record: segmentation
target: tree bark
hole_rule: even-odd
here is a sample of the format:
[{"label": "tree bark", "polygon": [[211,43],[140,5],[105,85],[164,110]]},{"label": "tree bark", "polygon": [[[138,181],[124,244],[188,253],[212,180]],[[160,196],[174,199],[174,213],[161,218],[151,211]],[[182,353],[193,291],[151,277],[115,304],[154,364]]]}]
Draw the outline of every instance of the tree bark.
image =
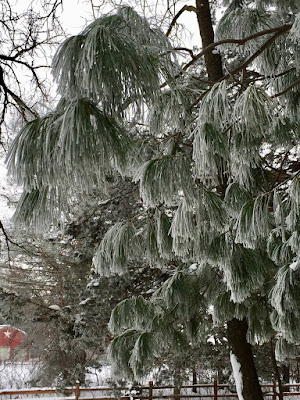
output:
[{"label": "tree bark", "polygon": [[[193,367],[192,372],[192,385],[197,385],[197,372],[195,367]],[[192,391],[194,392],[192,393],[197,393],[197,388],[193,387]]]},{"label": "tree bark", "polygon": [[290,372],[289,365],[287,364],[282,364],[281,363],[280,370],[282,374],[282,378],[283,388],[285,392],[289,391],[289,386],[286,386],[284,385],[289,384],[290,380]]},{"label": "tree bark", "polygon": [[241,383],[238,378],[235,374],[235,379],[237,387],[237,391],[239,396],[239,400],[262,400],[263,396],[261,388],[259,383],[253,356],[251,345],[248,343],[246,338],[248,327],[246,319],[240,320],[234,318],[227,323],[227,336],[230,348],[231,356],[231,361],[235,356],[235,364],[233,367],[234,372],[238,372],[236,367],[240,365],[239,375],[240,375]]},{"label": "tree bark", "polygon": [[[262,391],[258,379],[251,346],[247,341],[247,333],[248,325],[246,320],[239,320],[234,318],[227,323],[228,329],[228,340],[231,352],[240,366],[240,376],[242,379],[242,386],[240,396],[240,400],[263,400]],[[214,42],[214,31],[211,16],[209,0],[196,0],[197,17],[199,29],[203,47],[205,48]],[[205,63],[209,79],[213,82],[216,82],[224,76],[223,72],[221,56],[210,51],[205,54]],[[220,182],[224,183],[221,190],[225,192],[225,186],[227,186],[226,177],[220,177]],[[237,385],[241,382],[236,382]]]},{"label": "tree bark", "polygon": [[[205,48],[214,42],[214,33],[211,16],[210,8],[208,0],[196,0],[197,17],[200,34],[202,42],[203,48]],[[205,62],[208,76],[210,81],[216,82],[223,77],[223,73],[221,55],[213,53],[213,49],[204,55]]]}]

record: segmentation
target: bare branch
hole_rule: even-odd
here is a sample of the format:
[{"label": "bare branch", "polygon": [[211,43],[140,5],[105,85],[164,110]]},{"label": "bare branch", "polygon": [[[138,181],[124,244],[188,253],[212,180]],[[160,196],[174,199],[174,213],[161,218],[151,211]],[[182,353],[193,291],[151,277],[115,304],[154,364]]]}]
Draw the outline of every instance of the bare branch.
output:
[{"label": "bare branch", "polygon": [[[188,68],[196,63],[196,61],[206,54],[206,53],[211,51],[218,46],[224,44],[231,44],[244,45],[245,43],[258,37],[264,36],[276,32],[256,53],[254,53],[251,57],[238,67],[234,70],[231,71],[231,75],[241,71],[248,65],[256,58],[268,47],[282,34],[290,30],[293,24],[286,24],[281,26],[261,31],[249,36],[242,39],[225,39],[215,42],[204,48],[201,52],[194,56],[194,58],[183,67],[183,71],[186,71]],[[226,74],[220,81],[221,81],[230,77],[230,74]],[[160,87],[163,88],[169,84],[165,81]],[[174,77],[179,78],[183,72],[181,72]]]},{"label": "bare branch", "polygon": [[27,110],[28,112],[36,118],[38,118],[38,114],[33,110],[17,95],[11,90],[8,88],[4,81],[4,75],[2,67],[0,65],[0,85],[2,88],[4,92],[4,96],[7,97],[7,95],[10,95],[13,99],[19,106],[23,111]]},{"label": "bare branch", "polygon": [[272,96],[271,97],[271,98],[275,98],[280,96],[286,93],[294,87],[300,84],[300,78],[299,78],[295,81],[285,89],[282,91]]},{"label": "bare branch", "polygon": [[[238,67],[231,71],[231,74],[235,74],[241,71],[247,67],[250,64],[266,49],[281,35],[287,31],[285,30],[280,30],[274,35],[266,42],[265,42],[263,46],[262,45],[258,51],[257,51],[242,64]],[[228,78],[231,75],[229,74],[228,74],[223,77],[223,78],[219,80],[219,82],[224,80]]]},{"label": "bare branch", "polygon": [[170,34],[172,29],[176,23],[176,22],[181,15],[184,11],[195,12],[196,14],[197,10],[196,7],[192,6],[188,6],[186,5],[182,7],[174,17],[170,24],[170,25],[166,33],[167,38]]},{"label": "bare branch", "polygon": [[[220,45],[227,44],[232,44],[243,45],[249,41],[259,37],[267,35],[271,33],[278,33],[274,39],[275,34],[272,38],[272,42],[280,35],[286,32],[292,28],[292,24],[286,24],[281,26],[261,31],[242,39],[224,39],[213,43],[208,46],[195,56],[193,60],[186,64],[183,69],[186,70],[200,58],[205,54]],[[268,45],[261,50],[264,51],[269,45]],[[243,66],[240,70],[241,70],[245,67]],[[236,73],[233,70],[232,73]],[[252,59],[249,63],[253,61]],[[253,57],[256,58],[257,56]]]},{"label": "bare branch", "polygon": [[193,60],[195,57],[195,56],[192,50],[184,47],[176,47],[174,48],[173,49],[173,50],[178,51],[184,51],[189,53]]},{"label": "bare branch", "polygon": [[[0,7],[0,25],[2,38],[0,46],[0,125],[6,126],[5,121],[8,115],[7,111],[13,107],[21,114],[25,121],[32,117],[37,118],[38,114],[23,96],[23,72],[27,70],[35,87],[45,100],[47,97],[45,91],[43,79],[38,75],[38,69],[42,65],[36,66],[35,63],[38,58],[45,57],[45,61],[40,62],[40,64],[48,64],[47,59],[49,52],[44,51],[44,45],[49,46],[55,42],[58,37],[65,34],[58,18],[58,13],[59,7],[63,5],[63,0],[42,0],[39,8],[35,7],[35,0],[32,0],[28,8],[22,11],[16,11],[10,5],[10,1],[4,0]],[[34,90],[32,95],[34,100],[36,90]]]}]

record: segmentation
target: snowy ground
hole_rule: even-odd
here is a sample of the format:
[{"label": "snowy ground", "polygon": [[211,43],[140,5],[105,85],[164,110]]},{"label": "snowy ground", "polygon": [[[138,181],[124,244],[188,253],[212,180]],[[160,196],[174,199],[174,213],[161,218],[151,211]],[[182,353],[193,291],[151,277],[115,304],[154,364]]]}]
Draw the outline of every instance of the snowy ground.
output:
[{"label": "snowy ground", "polygon": [[[35,377],[38,374],[40,366],[36,363],[31,362],[13,363],[4,363],[0,364],[0,390],[7,389],[12,389],[31,388],[31,382]],[[90,370],[86,377],[87,382],[88,386],[107,386],[111,378],[110,367],[106,366],[99,370],[92,368]]]},{"label": "snowy ground", "polygon": [[0,389],[17,389],[25,387],[29,387],[29,383],[31,379],[35,376],[38,370],[38,367],[29,362],[25,362],[21,363],[13,363],[15,364],[7,363],[0,363]]},{"label": "snowy ground", "polygon": [[[26,400],[74,400],[76,396],[72,395],[67,399],[56,394],[47,393],[35,395],[30,393],[20,396],[16,394],[10,395],[1,395],[1,390],[26,389],[32,390],[37,389],[48,389],[46,388],[32,388],[30,383],[39,371],[39,367],[38,363],[28,362],[19,363],[8,363],[0,364],[0,399],[5,400],[19,399]],[[86,377],[87,386],[91,388],[100,387],[112,387],[111,370],[109,366],[105,366],[101,369],[97,369],[91,368]],[[99,391],[91,390],[80,393],[80,398],[86,398],[90,399],[108,396],[118,398],[124,396],[137,395],[137,392],[113,389],[108,392],[100,393]],[[213,389],[212,385],[204,385],[207,387],[198,388],[197,391],[199,396],[198,400],[204,395],[208,399],[213,399]],[[164,396],[168,395],[172,400],[173,388],[165,389],[154,389],[153,396]],[[232,392],[227,389],[223,390],[219,387],[218,394],[219,399],[222,399],[222,394],[226,394],[226,400],[236,400],[236,396],[228,397]],[[188,394],[186,395],[194,394],[191,388],[181,389],[181,395]],[[300,395],[292,396],[285,396],[283,400],[300,400]],[[148,389],[146,389],[139,395],[148,396]],[[149,379],[144,382],[143,386],[148,386],[148,381],[153,377],[148,377]],[[272,399],[272,394],[265,396],[266,400]],[[192,383],[187,383],[188,385]],[[207,397],[209,395],[212,397]]]}]

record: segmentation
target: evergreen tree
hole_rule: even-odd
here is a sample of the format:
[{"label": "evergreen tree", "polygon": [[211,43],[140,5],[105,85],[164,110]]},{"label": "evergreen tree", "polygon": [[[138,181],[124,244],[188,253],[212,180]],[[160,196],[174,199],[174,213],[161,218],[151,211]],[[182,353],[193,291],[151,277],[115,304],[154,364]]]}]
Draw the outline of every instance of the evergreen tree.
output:
[{"label": "evergreen tree", "polygon": [[[151,266],[173,265],[176,271],[148,300],[138,297],[125,300],[116,307],[111,317],[110,328],[116,336],[110,347],[111,358],[122,373],[139,377],[154,358],[166,352],[200,342],[203,331],[211,322],[226,326],[239,399],[263,399],[253,359],[251,344],[266,342],[277,336],[277,357],[286,355],[289,344],[299,343],[299,207],[300,189],[298,152],[299,134],[299,82],[300,5],[298,1],[238,0],[219,2],[228,7],[214,32],[209,0],[196,0],[195,6],[188,7],[197,17],[203,48],[196,56],[190,48],[192,59],[184,65],[178,60],[170,39],[130,8],[122,7],[114,14],[102,16],[78,35],[70,38],[61,45],[53,61],[53,71],[62,97],[54,111],[29,123],[17,136],[9,151],[8,162],[10,171],[25,188],[14,219],[19,223],[30,223],[41,229],[57,220],[64,220],[73,196],[86,196],[97,187],[104,187],[100,200],[105,200],[105,182],[117,174],[137,182],[142,203],[127,220],[123,217],[105,233],[94,258],[94,266],[101,275],[120,274],[135,260],[143,260]],[[181,17],[178,11],[169,28]]]}]

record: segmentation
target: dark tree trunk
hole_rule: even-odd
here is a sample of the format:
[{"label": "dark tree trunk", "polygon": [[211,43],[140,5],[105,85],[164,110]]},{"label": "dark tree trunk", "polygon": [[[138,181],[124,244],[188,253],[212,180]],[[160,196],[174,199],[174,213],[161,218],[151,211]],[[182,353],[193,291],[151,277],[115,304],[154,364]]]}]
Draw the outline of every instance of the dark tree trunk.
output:
[{"label": "dark tree trunk", "polygon": [[[242,396],[244,400],[263,400],[263,397],[254,362],[251,345],[247,341],[247,332],[248,326],[246,320],[233,319],[227,323],[228,329],[228,340],[231,351],[235,356],[238,362],[241,366],[240,370],[242,377],[242,382],[243,386],[242,391]],[[214,42],[214,33],[211,16],[209,0],[196,0],[197,17],[203,48],[207,47]],[[208,77],[212,82],[216,82],[223,77],[222,60],[220,55],[210,51],[205,54],[205,61]],[[221,187],[221,194],[224,194],[226,183],[226,177],[220,177],[220,182],[223,183]]]},{"label": "dark tree trunk", "polygon": [[279,391],[279,400],[283,400],[283,388],[281,379],[280,374],[279,368],[276,360],[275,353],[275,348],[273,339],[271,339],[270,344],[271,356],[272,362],[275,378],[277,382]]},{"label": "dark tree trunk", "polygon": [[[197,368],[193,367],[192,374],[192,385],[197,385],[197,374],[196,369]],[[194,392],[192,393],[197,393],[197,388],[193,387],[192,391]]]},{"label": "dark tree trunk", "polygon": [[[263,396],[261,388],[259,383],[254,361],[251,345],[247,341],[246,337],[247,333],[248,325],[246,320],[239,320],[234,318],[227,323],[227,336],[232,358],[232,353],[240,365],[240,373],[242,380],[241,396],[245,400],[262,400]],[[238,394],[239,392],[238,381],[235,376]]]},{"label": "dark tree trunk", "polygon": [[[209,2],[208,0],[196,0],[197,17],[203,48],[208,46],[214,42],[214,32],[211,17]],[[222,62],[220,54],[214,54],[211,50],[204,55],[207,72],[210,81],[216,82],[223,77]]]},{"label": "dark tree trunk", "polygon": [[281,364],[280,368],[282,375],[282,382],[285,384],[289,384],[290,380],[290,369],[288,364],[283,364],[285,363]]},{"label": "dark tree trunk", "polygon": [[174,394],[174,398],[175,400],[179,398],[178,397],[180,396],[180,389],[181,391],[180,387],[176,387],[175,385],[173,393]]}]

